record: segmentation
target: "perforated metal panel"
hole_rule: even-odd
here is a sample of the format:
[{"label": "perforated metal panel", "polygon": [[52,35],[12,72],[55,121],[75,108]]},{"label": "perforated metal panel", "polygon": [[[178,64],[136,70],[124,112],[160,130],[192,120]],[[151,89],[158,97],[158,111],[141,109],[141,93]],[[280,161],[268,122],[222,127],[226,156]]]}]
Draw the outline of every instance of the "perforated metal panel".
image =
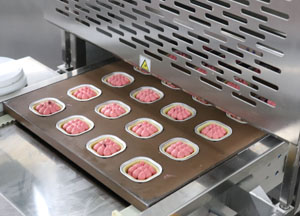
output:
[{"label": "perforated metal panel", "polygon": [[114,53],[134,65],[139,65],[139,54],[143,55],[152,60],[151,72],[178,85],[188,92],[203,97],[214,104],[240,116],[255,125],[292,142],[297,143],[300,127],[300,95],[299,86],[300,74],[298,73],[300,44],[299,36],[300,18],[300,1],[296,0],[189,0],[182,1],[174,0],[46,0],[46,18],[60,27]]}]

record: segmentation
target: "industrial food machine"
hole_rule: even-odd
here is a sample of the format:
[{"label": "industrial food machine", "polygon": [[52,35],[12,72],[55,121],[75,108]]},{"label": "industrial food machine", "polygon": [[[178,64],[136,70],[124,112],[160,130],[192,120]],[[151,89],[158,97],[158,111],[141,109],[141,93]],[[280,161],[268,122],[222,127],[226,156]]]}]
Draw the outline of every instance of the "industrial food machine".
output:
[{"label": "industrial food machine", "polygon": [[[164,0],[45,0],[45,19],[62,29],[64,65],[60,67],[63,75],[28,93],[5,101],[4,110],[21,124],[89,174],[131,205],[123,210],[113,211],[114,215],[276,215],[294,215],[299,211],[300,191],[298,175],[299,165],[299,150],[298,143],[300,128],[298,85],[299,80],[297,55],[300,49],[297,31],[299,24],[300,16],[297,10],[300,6],[299,1],[252,0],[190,0],[184,1]],[[135,156],[147,156],[162,165],[162,172],[160,176],[148,182],[138,183],[124,177],[120,171],[120,165]],[[85,144],[94,137],[108,133],[116,134],[127,143],[127,149],[115,157],[103,159],[95,157],[85,148]],[[177,136],[189,139],[199,147],[199,153],[186,161],[174,161],[159,152],[159,146],[166,140]],[[76,137],[67,137],[55,128],[55,123],[61,119],[73,114],[82,114],[95,122],[95,128],[84,135]],[[163,132],[156,137],[144,141],[132,136],[123,128],[127,123],[140,117],[148,117],[163,124]],[[218,142],[203,139],[194,132],[195,126],[207,120],[218,120],[230,126],[232,133],[228,138]],[[112,99],[120,100],[131,106],[131,113],[116,122],[99,117],[94,111],[95,105]],[[52,117],[42,117],[33,115],[28,108],[30,103],[41,98],[50,96],[58,98],[67,105],[66,110]],[[194,108],[196,112],[195,117],[183,122],[174,122],[159,113],[162,107],[173,102],[182,102]],[[88,103],[76,101],[66,95],[67,90],[79,84],[91,84],[102,90],[102,95]],[[162,100],[152,104],[140,104],[129,97],[131,91],[142,86],[151,86],[161,90],[165,94]],[[95,65],[86,65],[86,40],[118,57],[103,61]],[[134,82],[123,89],[115,89],[100,81],[104,76],[117,71],[125,72],[135,78]],[[192,97],[201,98],[213,106],[208,106],[195,102]],[[161,81],[175,85],[181,90],[174,90],[162,85]]]}]

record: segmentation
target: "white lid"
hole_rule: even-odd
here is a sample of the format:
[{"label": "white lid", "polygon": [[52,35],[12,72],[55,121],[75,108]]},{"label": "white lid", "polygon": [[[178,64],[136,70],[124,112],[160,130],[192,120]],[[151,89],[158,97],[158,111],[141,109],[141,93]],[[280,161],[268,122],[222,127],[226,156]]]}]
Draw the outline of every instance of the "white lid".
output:
[{"label": "white lid", "polygon": [[0,88],[3,88],[13,84],[14,83],[20,80],[24,75],[24,73],[22,67],[19,65],[18,65],[17,61],[13,60],[14,61],[11,61],[0,64]]},{"label": "white lid", "polygon": [[14,60],[14,59],[6,57],[0,57],[0,64]]},{"label": "white lid", "polygon": [[0,86],[0,97],[11,93],[16,91],[26,86],[27,83],[27,79],[26,79],[25,75],[24,75],[20,77],[20,79],[13,83],[7,86],[3,87]]}]

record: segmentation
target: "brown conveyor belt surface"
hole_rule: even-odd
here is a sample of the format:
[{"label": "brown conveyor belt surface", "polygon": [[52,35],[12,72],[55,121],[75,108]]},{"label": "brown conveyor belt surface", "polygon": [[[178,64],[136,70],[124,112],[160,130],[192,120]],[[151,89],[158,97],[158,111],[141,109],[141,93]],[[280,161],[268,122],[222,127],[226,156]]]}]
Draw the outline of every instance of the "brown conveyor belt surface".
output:
[{"label": "brown conveyor belt surface", "polygon": [[[40,89],[5,102],[5,110],[19,121],[23,125],[28,128],[83,169],[133,205],[142,210],[148,207],[184,185],[190,182],[205,172],[264,136],[265,133],[247,124],[241,124],[226,117],[225,113],[212,107],[205,106],[194,101],[191,96],[181,91],[174,90],[163,86],[158,78],[143,75],[134,71],[131,65],[123,62],[117,62],[69,79]],[[162,166],[163,170],[161,175],[146,183],[135,183],[120,173],[120,165],[126,161],[137,156],[145,156],[151,158]],[[127,143],[127,150],[113,157],[105,159],[97,157],[86,149],[86,143],[90,140],[103,134],[112,134],[117,136]],[[200,150],[197,155],[185,161],[175,161],[160,153],[159,148],[160,144],[174,137],[183,137],[197,144]],[[144,117],[151,118],[162,124],[164,128],[162,133],[152,138],[144,140],[137,138],[125,131],[125,125],[133,120]],[[58,121],[71,115],[83,115],[94,122],[95,126],[91,131],[76,137],[70,137],[57,130],[55,126]],[[233,132],[231,136],[219,142],[209,141],[194,133],[194,127],[207,120],[217,120],[231,127]],[[62,112],[49,117],[40,117],[31,112],[28,107],[31,102],[46,97],[55,97],[66,104],[66,109]],[[161,108],[173,102],[182,102],[196,109],[197,113],[195,117],[183,122],[175,122],[162,116],[159,112]],[[131,112],[127,115],[115,120],[106,119],[95,113],[94,106],[109,100],[120,100],[131,107]],[[129,93],[133,90],[143,86],[152,86],[164,92],[164,98],[152,104],[142,104],[130,98]],[[81,84],[92,84],[102,90],[102,95],[92,100],[85,102],[76,101],[67,95],[67,90]],[[123,71],[133,76],[135,80],[132,84],[122,88],[113,88],[101,82],[101,78],[105,75],[116,71]]]}]

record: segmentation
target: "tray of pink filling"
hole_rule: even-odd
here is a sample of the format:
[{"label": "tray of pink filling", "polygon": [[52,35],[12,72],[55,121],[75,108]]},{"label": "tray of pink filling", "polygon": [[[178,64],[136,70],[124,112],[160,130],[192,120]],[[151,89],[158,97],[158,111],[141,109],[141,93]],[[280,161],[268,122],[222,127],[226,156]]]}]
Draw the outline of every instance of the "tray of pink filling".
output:
[{"label": "tray of pink filling", "polygon": [[185,121],[190,119],[196,115],[196,110],[193,108],[185,104],[176,102],[177,103],[173,103],[166,106],[161,109],[161,114],[166,117],[174,121]]},{"label": "tray of pink filling", "polygon": [[146,86],[139,88],[132,91],[131,90],[130,97],[137,101],[141,103],[147,104],[151,104],[162,99],[164,96],[163,92],[155,88],[149,86]]},{"label": "tray of pink filling", "polygon": [[131,84],[133,81],[134,83],[134,77],[124,72],[113,72],[113,73],[106,75],[102,78],[102,82],[112,87],[121,88]]},{"label": "tray of pink filling", "polygon": [[72,88],[67,91],[67,95],[74,99],[78,101],[88,101],[100,96],[102,93],[102,91],[98,88],[92,85],[88,84],[83,84]]},{"label": "tray of pink filling", "polygon": [[86,144],[86,148],[92,153],[98,157],[105,158],[113,157],[114,156],[122,152],[126,149],[126,143],[118,137],[113,135],[102,135],[98,137],[91,140]]},{"label": "tray of pink filling", "polygon": [[126,131],[136,137],[144,139],[148,139],[153,137],[157,135],[163,131],[163,126],[159,123],[154,120],[147,118],[139,118],[127,124],[126,123],[125,129]]},{"label": "tray of pink filling", "polygon": [[41,116],[51,116],[58,113],[63,111],[65,108],[65,104],[59,100],[55,98],[45,98],[32,102],[29,106],[29,110],[33,112],[35,114]]},{"label": "tray of pink filling", "polygon": [[192,99],[197,102],[206,106],[212,106],[212,104],[206,100],[200,97],[192,96]]},{"label": "tray of pink filling", "polygon": [[168,157],[174,160],[180,161],[184,161],[198,154],[199,150],[199,146],[194,143],[184,138],[176,137],[177,138],[173,138],[161,144],[159,148],[160,152],[167,156]]},{"label": "tray of pink filling", "polygon": [[202,123],[195,127],[195,132],[199,135],[208,140],[213,141],[220,141],[228,137],[232,134],[232,129],[228,126],[218,121],[213,120],[209,120]]},{"label": "tray of pink filling", "polygon": [[94,124],[92,121],[85,117],[81,115],[72,115],[74,116],[70,116],[61,120],[56,123],[56,128],[63,133],[69,136],[78,136],[89,131],[93,129],[94,125]]},{"label": "tray of pink filling", "polygon": [[131,110],[130,106],[120,101],[116,100],[111,100],[100,104],[95,107],[95,112],[101,116],[108,119],[117,119],[128,114]]},{"label": "tray of pink filling", "polygon": [[[173,192],[187,184],[226,159],[237,153],[263,137],[265,133],[247,124],[241,124],[228,118],[223,112],[213,107],[204,106],[194,101],[191,96],[183,92],[171,89],[162,85],[160,80],[152,76],[145,76],[134,71],[130,65],[120,61],[45,87],[4,102],[5,111],[16,119],[21,124],[43,139],[50,145],[99,181],[138,209],[143,210],[153,205]],[[225,139],[218,142],[213,142],[196,134],[194,130],[195,126],[210,119],[215,119],[230,127],[234,132]],[[50,96],[58,99],[66,105],[65,110],[50,117],[42,117],[28,109],[31,102],[46,98]],[[163,107],[174,103],[179,101],[189,112],[191,107],[197,111],[196,116],[185,121],[173,121],[166,117],[162,117],[160,112]],[[150,86],[163,92],[165,97],[151,104],[143,104],[132,99],[129,93],[143,86]],[[80,86],[82,84],[90,84],[103,91],[100,96],[85,102],[81,102],[65,94],[69,89]],[[113,75],[115,71],[123,71],[134,78],[134,82],[123,88],[114,88],[100,80],[105,76],[107,78]],[[150,159],[149,163],[145,160],[135,160],[126,167],[125,172],[121,173],[121,165],[138,156],[143,156]],[[156,177],[149,176],[149,169],[136,167],[147,164],[156,170],[150,174]],[[158,163],[163,169],[160,175],[155,176],[159,171],[152,160]],[[112,77],[112,83],[118,79]],[[171,106],[175,111],[177,106]],[[126,148],[121,144],[126,142]],[[160,146],[165,147],[160,152]],[[94,122],[89,123],[88,118]],[[181,118],[176,114],[175,118]],[[198,145],[199,150],[193,144]],[[173,137],[182,138],[177,140]],[[125,105],[130,107],[130,111]]]},{"label": "tray of pink filling", "polygon": [[158,176],[162,173],[162,167],[158,163],[147,157],[136,157],[123,163],[120,167],[120,172],[128,178],[133,181],[139,183],[148,182]]}]

